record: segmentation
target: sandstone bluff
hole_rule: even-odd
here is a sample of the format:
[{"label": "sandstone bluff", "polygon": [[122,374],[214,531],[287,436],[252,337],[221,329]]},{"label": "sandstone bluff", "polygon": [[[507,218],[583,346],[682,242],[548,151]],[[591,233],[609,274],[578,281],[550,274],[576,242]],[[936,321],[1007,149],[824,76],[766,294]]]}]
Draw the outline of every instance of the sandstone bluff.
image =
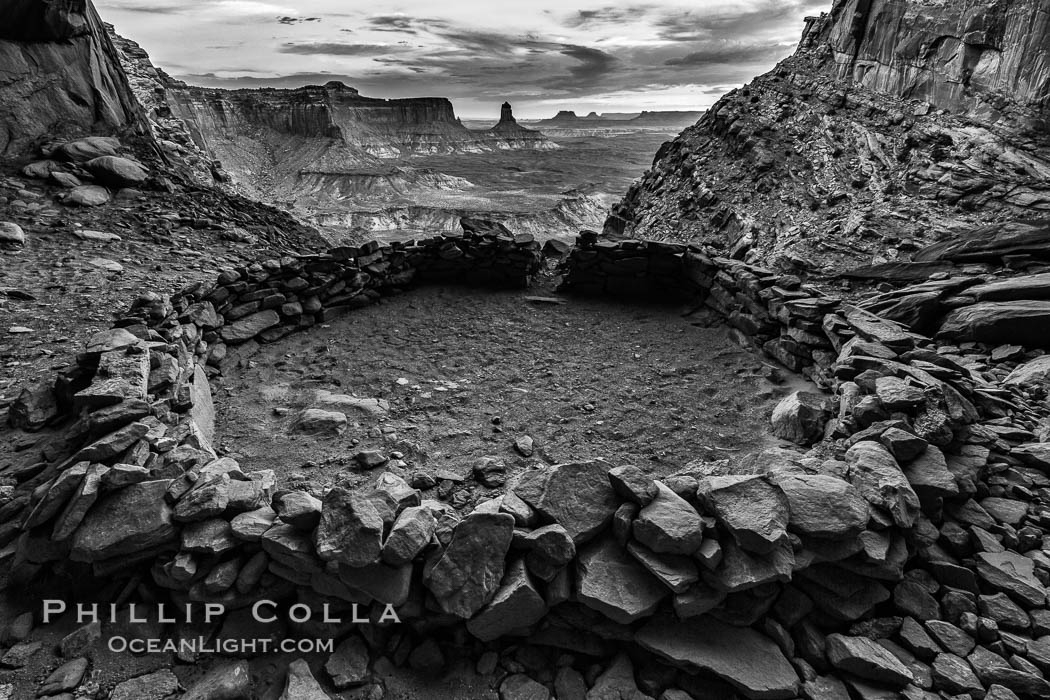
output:
[{"label": "sandstone bluff", "polygon": [[[123,222],[130,202],[186,207],[191,197],[212,197],[217,218],[199,228],[253,239],[273,253],[171,289],[142,290],[113,311],[112,327],[78,340],[78,352],[7,405],[11,449],[0,471],[0,572],[17,614],[3,613],[0,692],[10,697],[253,698],[383,697],[398,667],[437,677],[462,657],[490,682],[483,694],[503,700],[598,698],[877,698],[1001,700],[1050,697],[1050,555],[1050,388],[1046,363],[1047,113],[1048,14],[1040,3],[842,0],[808,24],[796,56],[723,100],[659,154],[654,166],[610,216],[606,236],[584,231],[569,250],[485,221],[464,218],[461,233],[329,249],[280,213],[196,184],[197,163],[166,156],[132,100],[112,46],[91,6],[17,4],[0,49],[30,64],[82,51],[57,80],[41,87],[29,69],[2,84],[7,152],[21,156],[4,179],[4,253],[33,247],[53,206]],[[223,455],[214,430],[224,374],[274,343],[408,289],[449,281],[484,288],[526,288],[555,260],[563,294],[686,302],[720,317],[738,341],[813,384],[786,396],[769,418],[780,447],[656,476],[650,465],[618,464],[615,455],[534,466],[468,512],[442,500],[437,483],[409,483],[393,464],[405,455],[360,453],[357,467],[376,470],[368,488],[303,489]],[[138,633],[236,638],[256,633],[308,638],[323,632],[309,625],[261,631],[244,611],[260,597],[306,608],[371,606],[377,625],[328,631],[339,643],[328,655],[285,659],[267,680],[254,659],[223,659],[184,687],[170,668],[99,682],[99,640],[113,629],[97,622],[74,628],[45,650],[33,610],[17,592],[91,591],[107,603],[223,603],[230,612],[217,626],[149,624]],[[31,120],[10,95],[31,96],[46,128]],[[341,103],[359,100],[341,85],[303,90],[338,94]],[[377,624],[386,606],[394,606],[403,626]],[[302,417],[338,428],[340,411]],[[520,436],[513,449],[530,458],[537,446]],[[493,480],[497,471],[487,462],[471,478]],[[176,215],[179,232],[193,230],[196,218]],[[509,107],[496,132],[513,129]]]}]

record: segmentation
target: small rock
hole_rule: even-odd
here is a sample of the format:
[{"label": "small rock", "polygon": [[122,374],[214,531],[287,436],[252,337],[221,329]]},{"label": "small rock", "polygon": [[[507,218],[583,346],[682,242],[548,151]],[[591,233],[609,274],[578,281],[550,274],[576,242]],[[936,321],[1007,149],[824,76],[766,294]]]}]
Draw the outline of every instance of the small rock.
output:
[{"label": "small rock", "polygon": [[37,695],[55,695],[72,690],[79,685],[87,670],[88,662],[87,658],[77,658],[63,664],[53,671],[43,682],[38,690]]},{"label": "small rock", "polygon": [[282,491],[275,495],[272,501],[273,507],[281,521],[305,532],[311,531],[320,523],[322,508],[322,502],[310,494],[300,491]]},{"label": "small rock", "polygon": [[214,700],[218,698],[225,700],[249,700],[253,697],[251,676],[248,662],[244,660],[217,664],[187,690],[180,700]]},{"label": "small rock", "polygon": [[331,700],[329,695],[322,689],[310,670],[309,666],[305,660],[300,658],[292,662],[288,669],[284,691],[278,700]]},{"label": "small rock", "polygon": [[103,187],[95,185],[81,185],[70,190],[65,200],[68,203],[80,206],[91,207],[95,207],[103,205],[110,201],[110,195],[107,189]]},{"label": "small rock", "polygon": [[346,429],[347,419],[344,413],[311,408],[301,412],[292,424],[292,428],[297,431],[311,434],[326,433],[342,434]]},{"label": "small rock", "polygon": [[801,445],[811,445],[822,438],[827,420],[830,414],[825,396],[809,392],[794,392],[783,399],[774,410],[771,418],[773,434],[780,438]]},{"label": "small rock", "polygon": [[86,261],[88,265],[105,271],[111,273],[119,273],[123,271],[123,265],[116,261],[105,258],[98,257],[89,259]]},{"label": "small rock", "polygon": [[26,236],[22,228],[18,225],[12,222],[0,222],[0,244],[24,245],[26,241]]},{"label": "small rock", "polygon": [[514,445],[515,449],[524,457],[531,457],[534,452],[534,441],[530,436],[526,435],[516,438]]},{"label": "small rock", "polygon": [[332,679],[333,683],[337,689],[341,690],[365,683],[369,679],[368,667],[370,658],[367,646],[361,638],[355,634],[342,641],[329,657],[325,665],[325,670]]},{"label": "small rock", "polygon": [[116,685],[110,695],[108,700],[164,700],[175,695],[179,688],[178,678],[168,668],[124,681]]},{"label": "small rock", "polygon": [[484,486],[490,488],[497,488],[505,484],[507,471],[505,463],[497,458],[483,457],[473,466],[473,474],[476,480]]},{"label": "small rock", "polygon": [[499,694],[500,700],[550,700],[550,693],[546,687],[523,674],[518,673],[508,676],[500,685]]}]

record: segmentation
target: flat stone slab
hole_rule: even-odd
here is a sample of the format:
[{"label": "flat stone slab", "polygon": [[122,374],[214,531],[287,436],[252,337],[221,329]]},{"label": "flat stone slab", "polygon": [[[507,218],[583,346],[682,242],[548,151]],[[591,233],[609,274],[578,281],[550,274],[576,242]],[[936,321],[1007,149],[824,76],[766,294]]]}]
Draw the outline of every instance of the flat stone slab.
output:
[{"label": "flat stone slab", "polygon": [[713,673],[729,682],[746,697],[756,700],[777,700],[797,697],[799,678],[788,660],[773,641],[753,629],[729,626],[712,618],[705,617],[686,621],[652,621],[635,634],[636,643],[679,667],[691,672],[701,671]]},{"label": "flat stone slab", "polygon": [[937,336],[962,341],[973,341],[995,344],[1011,343],[1029,347],[1046,348],[1050,342],[1050,300],[1017,300],[1000,302],[982,302],[954,310],[947,316]]},{"label": "flat stone slab", "polygon": [[628,624],[651,614],[671,591],[636,560],[611,536],[584,548],[579,554],[577,561],[576,595],[579,602],[622,624]]},{"label": "flat stone slab", "polygon": [[169,483],[166,479],[139,483],[125,488],[102,500],[91,509],[73,536],[73,543],[70,558],[75,561],[94,562],[165,547],[177,541],[178,534],[173,517],[173,510],[163,499]]},{"label": "flat stone slab", "polygon": [[252,339],[261,332],[279,324],[281,319],[277,312],[272,309],[268,309],[240,319],[231,324],[222,327],[220,334],[224,341],[228,343],[241,343]]}]

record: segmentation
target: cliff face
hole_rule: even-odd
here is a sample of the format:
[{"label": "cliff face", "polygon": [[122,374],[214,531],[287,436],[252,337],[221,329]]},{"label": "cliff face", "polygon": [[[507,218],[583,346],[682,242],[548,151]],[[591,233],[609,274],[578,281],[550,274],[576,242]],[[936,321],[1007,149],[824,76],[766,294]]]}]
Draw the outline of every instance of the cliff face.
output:
[{"label": "cliff face", "polygon": [[[375,99],[361,96],[357,90],[337,82],[294,89],[260,89],[226,90],[192,87],[167,79],[163,83],[171,122],[181,125],[193,148],[207,159],[221,163],[222,171],[251,194],[290,202],[306,195],[317,196],[315,186],[304,192],[303,182],[331,184],[331,196],[337,199],[345,192],[359,188],[358,178],[362,170],[384,170],[391,159],[405,160],[417,156],[557,147],[538,133],[523,129],[511,120],[490,131],[471,131],[461,124],[447,98]],[[411,169],[405,169],[404,177],[411,177]]]},{"label": "cliff face", "polygon": [[360,96],[356,90],[335,81],[322,86],[309,86],[291,90],[275,89],[225,90],[189,87],[177,84],[168,88],[168,99],[173,115],[184,121],[198,146],[212,152],[225,163],[237,156],[228,144],[243,138],[253,138],[266,144],[281,145],[286,138],[331,139],[333,148],[348,149],[348,154],[357,166],[374,158],[405,156],[417,153],[450,152],[476,149],[471,133],[457,121],[450,101],[442,98],[417,98],[394,100],[373,99]]},{"label": "cliff face", "polygon": [[1050,100],[1050,7],[1036,0],[938,0],[919,2],[912,0],[851,0],[836,4],[831,14],[806,33],[804,44],[829,48],[821,68],[840,79],[852,80],[862,87],[899,98],[925,100],[937,108],[994,120],[1012,112],[1035,122],[1048,116]]},{"label": "cliff face", "polygon": [[0,102],[0,156],[19,156],[29,151],[37,141],[49,137],[61,138],[121,132],[149,133],[144,117],[119,63],[118,55],[98,15],[87,0],[3,0],[0,4]]},{"label": "cliff face", "polygon": [[625,196],[606,223],[607,232],[666,239],[705,242],[726,253],[783,268],[841,270],[865,264],[909,259],[919,247],[986,223],[1050,214],[1050,135],[1048,131],[1050,24],[1046,3],[1033,0],[838,0],[828,14],[809,19],[797,52],[773,70],[723,97],[692,127],[660,149],[652,168]]}]

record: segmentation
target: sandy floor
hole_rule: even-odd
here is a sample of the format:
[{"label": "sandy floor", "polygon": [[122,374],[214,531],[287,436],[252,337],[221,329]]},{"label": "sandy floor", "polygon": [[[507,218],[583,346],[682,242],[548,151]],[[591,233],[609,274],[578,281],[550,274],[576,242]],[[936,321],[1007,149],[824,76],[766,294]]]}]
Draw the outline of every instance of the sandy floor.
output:
[{"label": "sandy floor", "polygon": [[[346,477],[363,480],[373,474],[358,467],[352,456],[363,449],[403,454],[402,474],[451,472],[466,477],[480,457],[502,458],[511,474],[528,463],[513,443],[526,434],[535,442],[534,460],[555,463],[603,456],[615,464],[635,464],[659,474],[673,473],[695,460],[717,461],[762,448],[773,397],[782,392],[766,379],[769,365],[733,344],[723,326],[706,327],[706,315],[682,316],[684,309],[573,299],[564,304],[531,303],[526,296],[553,294],[548,288],[478,295],[460,288],[431,288],[404,294],[263,349],[249,367],[228,376],[219,396],[221,445],[248,468],[275,468],[284,480],[297,473],[320,483]],[[349,409],[349,425],[343,434],[306,435],[293,429],[300,410],[324,406],[315,399],[319,390],[389,401],[390,413],[380,417]]]}]

